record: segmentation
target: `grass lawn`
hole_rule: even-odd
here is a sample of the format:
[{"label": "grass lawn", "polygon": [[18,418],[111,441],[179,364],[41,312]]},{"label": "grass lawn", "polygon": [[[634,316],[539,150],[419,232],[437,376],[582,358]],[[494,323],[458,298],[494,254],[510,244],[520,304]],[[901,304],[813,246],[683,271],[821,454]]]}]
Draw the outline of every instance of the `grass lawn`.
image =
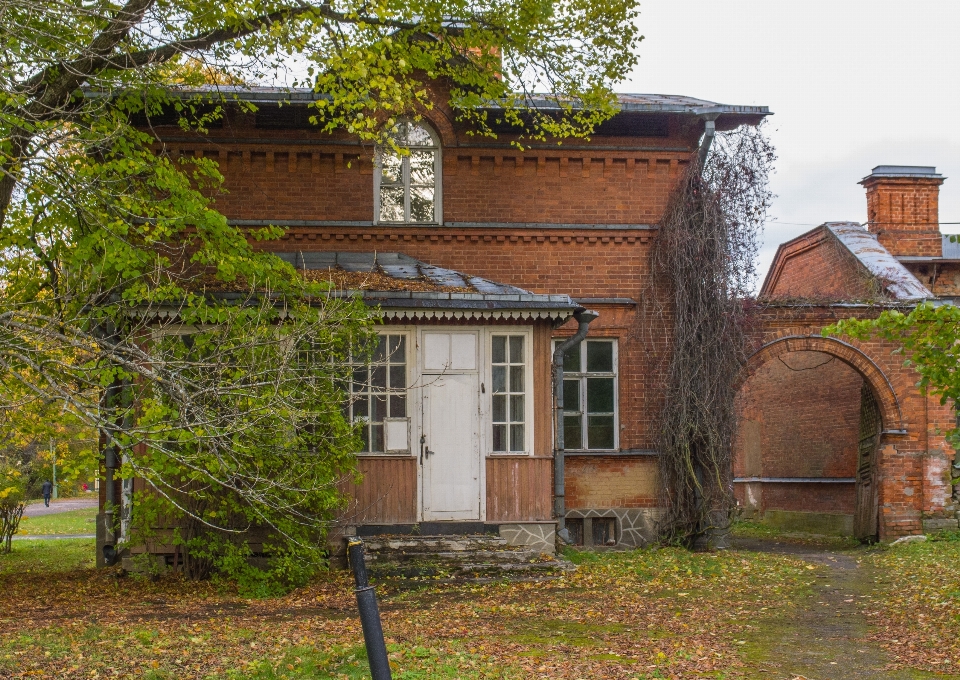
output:
[{"label": "grass lawn", "polygon": [[97,507],[92,507],[36,517],[24,517],[21,521],[18,533],[25,535],[81,534],[95,534],[95,519],[97,512]]},{"label": "grass lawn", "polygon": [[[381,583],[378,592],[394,676],[397,680],[519,678],[739,678],[740,651],[748,624],[788,614],[809,591],[815,578],[813,567],[789,556],[751,553],[692,554],[675,548],[626,552],[569,553],[580,569],[559,579],[542,582],[428,586],[412,591]],[[116,570],[92,570],[93,541],[17,541],[13,554],[0,557],[0,677],[104,677],[254,679],[368,678],[351,581],[345,572],[330,573],[309,587],[280,598],[247,601],[208,584],[169,578],[154,582],[120,576]]]},{"label": "grass lawn", "polygon": [[874,553],[867,559],[874,570],[880,606],[867,613],[875,630],[872,637],[884,647],[898,667],[917,668],[933,672],[957,669],[960,664],[960,549],[960,533],[943,533],[926,542],[902,545]]}]

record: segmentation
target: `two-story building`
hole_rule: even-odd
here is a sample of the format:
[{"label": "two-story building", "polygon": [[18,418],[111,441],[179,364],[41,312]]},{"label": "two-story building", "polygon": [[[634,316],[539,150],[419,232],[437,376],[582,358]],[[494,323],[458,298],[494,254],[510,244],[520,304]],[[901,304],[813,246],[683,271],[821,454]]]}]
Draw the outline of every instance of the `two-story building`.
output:
[{"label": "two-story building", "polygon": [[[501,127],[496,138],[473,135],[443,102],[400,126],[397,139],[410,155],[380,155],[347,134],[325,134],[309,123],[312,90],[236,89],[228,95],[257,105],[255,114],[228,107],[224,120],[200,136],[154,122],[158,152],[216,159],[224,177],[226,193],[216,198],[216,207],[237,227],[284,226],[283,240],[263,245],[297,267],[356,291],[383,311],[382,344],[371,366],[357,366],[350,407],[351,418],[363,423],[364,449],[358,454],[363,483],[344,487],[351,500],[341,519],[344,530],[361,534],[498,532],[511,542],[554,550],[556,495],[565,496],[567,522],[575,541],[587,544],[640,546],[654,534],[658,503],[656,433],[660,396],[656,369],[668,350],[668,320],[644,302],[661,295],[651,274],[650,255],[665,207],[683,172],[712,137],[703,131],[758,124],[769,112],[766,107],[722,105],[681,96],[620,95],[620,111],[586,140],[516,144],[516,130]],[[563,365],[564,483],[556,488],[551,364],[556,343],[577,331],[576,313],[596,310],[585,340],[566,354]]]}]

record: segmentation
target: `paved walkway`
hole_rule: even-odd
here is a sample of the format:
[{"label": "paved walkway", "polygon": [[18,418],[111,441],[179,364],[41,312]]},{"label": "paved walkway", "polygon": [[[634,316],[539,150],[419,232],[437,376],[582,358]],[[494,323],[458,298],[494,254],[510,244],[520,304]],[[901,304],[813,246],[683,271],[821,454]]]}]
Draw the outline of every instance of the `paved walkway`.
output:
[{"label": "paved walkway", "polygon": [[766,680],[901,680],[955,677],[935,675],[916,671],[885,671],[890,658],[876,642],[866,639],[870,632],[869,624],[863,613],[874,594],[877,575],[858,558],[862,550],[842,550],[820,549],[814,546],[740,539],[733,549],[783,553],[823,567],[818,573],[817,582],[810,597],[800,602],[794,614],[787,618],[757,621],[751,627],[744,650],[748,663],[747,677]]},{"label": "paved walkway", "polygon": [[96,537],[95,534],[51,534],[47,535],[14,535],[11,540],[15,541],[22,540],[51,540],[74,539],[91,539]]},{"label": "paved walkway", "polygon": [[51,501],[50,507],[45,507],[43,501],[34,501],[27,505],[24,512],[24,517],[37,517],[71,511],[80,509],[97,507],[98,503],[98,499],[96,494],[89,494],[76,498],[59,499]]}]

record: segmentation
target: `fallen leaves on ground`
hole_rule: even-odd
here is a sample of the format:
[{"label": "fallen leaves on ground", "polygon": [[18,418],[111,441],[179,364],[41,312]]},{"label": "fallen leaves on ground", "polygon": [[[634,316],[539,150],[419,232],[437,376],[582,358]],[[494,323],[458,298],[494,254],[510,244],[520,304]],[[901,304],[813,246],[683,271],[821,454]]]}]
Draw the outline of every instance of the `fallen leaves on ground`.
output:
[{"label": "fallen leaves on ground", "polygon": [[[425,586],[413,591],[391,582],[377,587],[394,678],[611,678],[738,677],[738,642],[748,622],[788,612],[815,578],[802,562],[782,555],[728,552],[695,555],[677,548],[573,555],[580,563],[578,571],[550,581]],[[245,600],[207,584],[169,578],[154,582],[119,576],[115,570],[69,569],[0,575],[0,677],[38,676],[64,678],[120,677],[169,678],[359,678],[368,676],[351,580],[346,572],[332,572],[312,585],[279,599]]]},{"label": "fallen leaves on ground", "polygon": [[870,636],[885,648],[892,661],[890,669],[911,668],[933,672],[955,672],[960,663],[960,568],[960,535],[944,534],[938,540],[900,545],[872,554],[867,563],[875,569],[877,586],[867,616],[876,631]]}]

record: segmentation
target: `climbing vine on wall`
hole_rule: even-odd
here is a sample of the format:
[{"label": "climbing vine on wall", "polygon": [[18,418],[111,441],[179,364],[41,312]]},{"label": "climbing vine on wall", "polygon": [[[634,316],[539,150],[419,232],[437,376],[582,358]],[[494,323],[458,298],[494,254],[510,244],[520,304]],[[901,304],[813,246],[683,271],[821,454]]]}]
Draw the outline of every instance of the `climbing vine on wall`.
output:
[{"label": "climbing vine on wall", "polygon": [[665,212],[652,257],[653,277],[662,293],[655,303],[668,331],[667,363],[660,368],[664,399],[659,436],[664,515],[660,526],[662,539],[692,547],[710,544],[714,536],[728,526],[734,505],[732,482],[732,441],[736,425],[734,403],[738,375],[746,357],[746,332],[749,321],[750,298],[756,281],[756,259],[761,231],[773,196],[767,185],[776,155],[761,127],[745,127],[718,135],[703,166],[694,158]]}]

